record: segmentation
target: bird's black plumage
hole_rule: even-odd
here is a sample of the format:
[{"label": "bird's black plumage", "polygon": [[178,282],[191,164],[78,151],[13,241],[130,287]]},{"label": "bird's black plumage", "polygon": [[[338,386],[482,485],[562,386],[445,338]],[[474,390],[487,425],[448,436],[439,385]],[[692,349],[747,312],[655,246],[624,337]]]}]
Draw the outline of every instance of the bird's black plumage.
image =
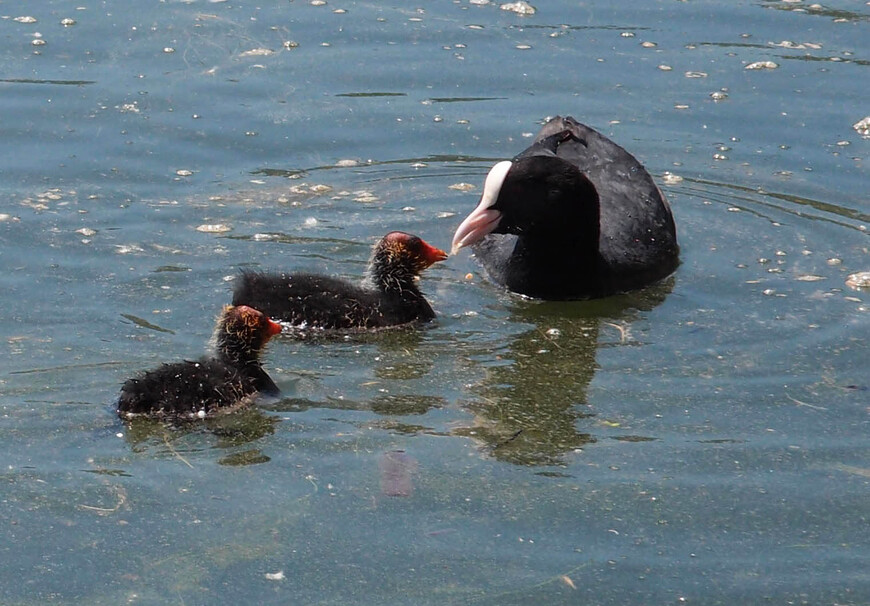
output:
[{"label": "bird's black plumage", "polygon": [[215,351],[213,356],[167,364],[125,381],[118,402],[118,413],[123,418],[146,415],[164,418],[187,419],[201,418],[240,407],[249,403],[256,394],[279,395],[278,388],[262,367],[259,358],[262,349],[270,337],[280,332],[281,327],[256,310],[246,306],[227,306],[221,315],[215,333]]},{"label": "bird's black plumage", "polygon": [[332,277],[309,273],[264,273],[245,271],[238,276],[233,296],[233,305],[245,304],[261,309],[272,318],[291,324],[296,331],[342,331],[371,330],[431,320],[436,316],[417,284],[420,273],[432,263],[446,258],[446,254],[415,236],[401,232],[390,232],[374,246],[367,276],[368,285],[358,285]]},{"label": "bird's black plumage", "polygon": [[545,124],[530,146],[511,161],[497,164],[489,174],[479,206],[461,224],[454,237],[454,251],[470,244],[491,279],[514,292],[542,299],[572,299],[595,298],[643,287],[672,273],[679,263],[675,224],[669,205],[645,168],[627,151],[603,135],[569,117],[556,117]]}]

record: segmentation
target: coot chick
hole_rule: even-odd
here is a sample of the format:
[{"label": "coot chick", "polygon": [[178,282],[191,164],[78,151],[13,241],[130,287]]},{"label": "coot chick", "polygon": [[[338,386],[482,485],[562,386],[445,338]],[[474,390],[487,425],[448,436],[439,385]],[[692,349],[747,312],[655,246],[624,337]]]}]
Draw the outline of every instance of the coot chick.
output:
[{"label": "coot chick", "polygon": [[627,151],[598,132],[570,117],[555,117],[542,127],[531,146],[511,160],[497,163],[488,174],[479,204],[455,232],[452,251],[471,245],[477,257],[492,280],[511,291],[536,298],[555,300],[597,298],[646,286],[671,274],[679,264],[675,225],[669,205],[645,168]]},{"label": "coot chick", "polygon": [[436,316],[417,284],[420,273],[434,263],[445,259],[447,254],[416,236],[394,230],[383,237],[373,248],[367,275],[368,284],[360,286],[332,277],[308,273],[272,274],[244,271],[237,279],[233,297],[233,305],[244,304],[254,306],[275,319],[291,324],[298,332],[317,331],[337,331],[346,332],[372,330],[431,320]]},{"label": "coot chick", "polygon": [[214,336],[215,353],[213,357],[203,357],[196,361],[186,361],[167,364],[126,381],[122,387],[118,405],[118,414],[123,418],[145,415],[183,420],[207,417],[219,412],[228,412],[250,403],[256,394],[279,395],[279,389],[261,366],[259,359],[262,349],[270,338],[281,332],[281,326],[256,309],[246,306],[226,306],[218,321]]}]

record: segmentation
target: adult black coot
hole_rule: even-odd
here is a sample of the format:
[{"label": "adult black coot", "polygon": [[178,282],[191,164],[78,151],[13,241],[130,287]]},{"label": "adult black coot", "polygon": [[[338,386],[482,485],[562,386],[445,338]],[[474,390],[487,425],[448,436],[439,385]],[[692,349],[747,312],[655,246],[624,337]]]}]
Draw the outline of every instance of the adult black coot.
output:
[{"label": "adult black coot", "polygon": [[492,280],[511,291],[532,297],[552,300],[596,298],[643,287],[671,274],[679,264],[675,225],[669,205],[650,175],[630,153],[598,132],[570,117],[555,117],[545,124],[530,146],[511,161],[498,162],[487,175],[480,203],[455,231],[452,252],[470,245]]},{"label": "adult black coot", "polygon": [[246,304],[262,310],[271,317],[289,323],[299,332],[324,330],[349,332],[376,329],[432,320],[436,316],[417,285],[420,273],[434,263],[445,259],[448,254],[430,245],[417,236],[395,231],[387,234],[374,246],[368,270],[368,285],[360,286],[332,277],[308,273],[272,274],[245,271],[238,277],[233,296],[233,305]]},{"label": "adult black coot", "polygon": [[213,357],[203,357],[196,361],[186,361],[163,365],[138,377],[127,380],[122,387],[118,405],[118,414],[124,419],[142,415],[183,420],[207,417],[219,412],[227,412],[248,404],[256,394],[279,395],[278,388],[262,367],[259,360],[262,349],[271,337],[280,333],[281,327],[259,311],[247,306],[226,306],[218,321],[214,337],[215,352]]}]

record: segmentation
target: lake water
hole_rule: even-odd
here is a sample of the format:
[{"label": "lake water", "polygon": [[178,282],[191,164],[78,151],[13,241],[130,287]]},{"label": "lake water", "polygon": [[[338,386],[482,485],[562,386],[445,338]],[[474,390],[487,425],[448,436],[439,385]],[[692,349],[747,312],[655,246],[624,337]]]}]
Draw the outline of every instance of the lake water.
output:
[{"label": "lake water", "polygon": [[[870,114],[870,5],[860,0],[748,1],[539,2],[529,17],[477,2],[145,2],[0,2],[0,238],[3,366],[0,370],[0,604],[23,604],[870,604],[870,292],[847,287],[847,276],[870,269],[868,136],[853,126]],[[305,269],[353,278],[363,275],[371,244],[390,229],[410,231],[443,248],[476,201],[489,166],[524,149],[547,115],[572,115],[622,144],[647,166],[672,202],[683,260],[674,277],[644,291],[593,302],[541,303],[508,295],[486,282],[468,251],[428,269],[421,283],[439,317],[431,328],[328,342],[272,341],[265,365],[287,397],[212,423],[185,429],[119,422],[112,409],[122,381],[142,370],[202,353],[239,268]]]}]

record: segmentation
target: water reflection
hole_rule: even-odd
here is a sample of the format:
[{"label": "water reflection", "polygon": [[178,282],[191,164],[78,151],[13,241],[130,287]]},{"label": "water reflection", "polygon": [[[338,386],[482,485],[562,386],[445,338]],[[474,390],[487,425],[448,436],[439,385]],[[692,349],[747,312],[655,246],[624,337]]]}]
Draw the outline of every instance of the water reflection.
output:
[{"label": "water reflection", "polygon": [[250,449],[230,454],[217,461],[220,465],[229,466],[243,466],[259,464],[268,462],[272,459],[257,449]]},{"label": "water reflection", "polygon": [[587,407],[587,389],[597,369],[596,355],[604,340],[621,345],[630,343],[630,326],[639,316],[662,303],[674,287],[673,277],[644,291],[600,300],[581,302],[542,302],[517,299],[511,311],[513,323],[532,325],[532,328],[514,337],[502,352],[481,352],[482,363],[488,367],[485,379],[471,389],[478,398],[465,405],[475,416],[474,425],[454,430],[455,434],[470,437],[483,443],[485,450],[497,459],[521,465],[563,465],[565,454],[597,441],[592,434],[578,429],[589,426],[582,421],[594,415]]},{"label": "water reflection", "polygon": [[416,329],[396,330],[382,333],[382,337],[378,342],[378,354],[375,359],[374,376],[382,380],[397,380],[404,381],[422,378],[433,369],[433,358],[428,352],[420,348],[423,337],[423,332],[430,327],[420,327]]},{"label": "water reflection", "polygon": [[[236,412],[201,421],[187,422],[172,425],[162,421],[145,417],[125,421],[126,430],[123,436],[134,453],[143,453],[152,450],[161,450],[187,463],[185,455],[212,447],[220,449],[233,449],[256,441],[274,433],[276,425],[280,422],[280,418],[266,414],[256,407],[250,407]],[[270,459],[256,450],[248,450],[236,453],[231,453],[219,461],[222,464],[238,466],[265,462]],[[217,439],[210,445],[204,443],[202,439],[203,434],[209,434]]]},{"label": "water reflection", "polygon": [[[423,327],[405,328],[347,335],[321,335],[296,342],[303,350],[314,347],[324,347],[330,357],[330,371],[319,368],[305,370],[296,368],[293,372],[303,374],[308,384],[297,388],[297,392],[313,391],[314,399],[296,396],[291,389],[286,389],[284,397],[279,400],[259,405],[260,409],[276,413],[297,413],[315,409],[372,412],[351,423],[362,430],[379,429],[393,433],[406,434],[435,433],[435,429],[419,419],[431,411],[448,407],[448,400],[437,392],[439,386],[434,386],[435,394],[419,390],[418,382],[426,378],[435,368],[436,358],[426,346],[426,332],[431,328],[427,325]],[[344,370],[353,375],[359,363],[365,364],[361,373],[338,389],[325,387],[323,383],[330,383],[334,375],[344,375]],[[332,391],[333,395],[322,396],[323,390]],[[414,422],[407,422],[406,417],[412,417]]]},{"label": "water reflection", "polygon": [[371,410],[377,414],[382,415],[396,415],[400,416],[413,415],[422,415],[427,413],[430,409],[441,408],[446,405],[446,401],[443,397],[412,394],[393,395],[391,394],[383,394],[373,399],[370,403]]}]

